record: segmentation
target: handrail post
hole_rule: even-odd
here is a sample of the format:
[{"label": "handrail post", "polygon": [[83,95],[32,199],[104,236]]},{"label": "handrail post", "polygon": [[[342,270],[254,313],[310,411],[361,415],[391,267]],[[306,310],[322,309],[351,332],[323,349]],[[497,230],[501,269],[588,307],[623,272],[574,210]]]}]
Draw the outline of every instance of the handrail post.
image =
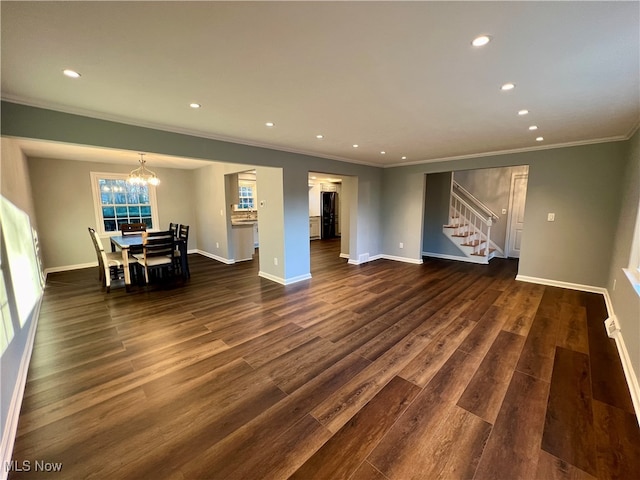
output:
[{"label": "handrail post", "polygon": [[485,257],[488,263],[489,258],[489,254],[490,236],[491,227],[492,223],[490,218],[487,224],[487,237],[485,245]]}]

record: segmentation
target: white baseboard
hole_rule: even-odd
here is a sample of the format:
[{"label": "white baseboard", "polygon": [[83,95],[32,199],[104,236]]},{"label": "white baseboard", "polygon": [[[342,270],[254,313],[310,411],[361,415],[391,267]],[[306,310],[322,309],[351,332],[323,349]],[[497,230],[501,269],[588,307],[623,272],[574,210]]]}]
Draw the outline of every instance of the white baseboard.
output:
[{"label": "white baseboard", "polygon": [[348,263],[352,265],[359,265],[373,261],[381,259],[385,259],[394,261],[398,261],[406,263],[419,264],[423,263],[423,259],[417,259],[381,254],[370,256],[366,254],[361,255],[359,260],[355,260],[349,259],[349,256],[345,254],[339,255],[343,258],[348,258]]},{"label": "white baseboard", "polygon": [[607,308],[611,308],[610,299],[607,303],[608,294],[606,288],[560,281],[536,277],[533,277],[521,275],[517,275],[515,280],[525,282],[557,287],[593,293],[597,293],[605,295],[605,301],[607,304]]},{"label": "white baseboard", "polygon": [[423,256],[436,258],[450,260],[459,261],[478,264],[489,264],[484,257],[471,258],[464,256],[459,256],[443,254],[436,253],[430,252],[422,252]]},{"label": "white baseboard", "polygon": [[380,258],[407,263],[416,264],[422,264],[423,262],[423,258],[417,259],[407,257],[403,257],[383,254],[376,257]]},{"label": "white baseboard", "polygon": [[98,261],[93,262],[78,264],[63,266],[54,267],[46,268],[44,271],[45,279],[50,273],[54,273],[74,270],[94,267],[98,267]]},{"label": "white baseboard", "polygon": [[614,312],[612,302],[607,288],[572,283],[540,278],[517,275],[516,280],[527,282],[588,292],[602,294],[605,300],[608,316],[604,323],[604,327],[609,337],[614,339],[623,368],[624,374],[631,397],[638,424],[640,425],[640,386],[621,331]]},{"label": "white baseboard", "polygon": [[234,264],[235,260],[231,259],[227,259],[211,253],[202,250],[196,249],[193,253],[197,253],[206,257],[220,262],[226,264]]},{"label": "white baseboard", "polygon": [[271,281],[273,281],[282,285],[288,285],[302,281],[307,280],[312,278],[311,274],[306,274],[286,279],[261,271],[257,274],[261,277]]},{"label": "white baseboard", "polygon": [[349,254],[344,253],[340,253],[339,257],[342,258],[347,259],[351,258],[349,256]]},{"label": "white baseboard", "polygon": [[11,398],[11,402],[7,413],[7,417],[2,429],[2,437],[0,447],[0,465],[2,466],[0,478],[5,479],[8,473],[4,467],[10,463],[14,444],[17,433],[17,429],[30,361],[34,343],[42,300],[42,295],[36,304],[32,313],[32,320],[20,364],[16,381]]},{"label": "white baseboard", "polygon": [[625,376],[629,389],[637,420],[640,427],[640,386],[637,379],[621,330],[619,328],[616,317],[612,316],[610,311],[610,316],[605,322],[608,332],[609,337],[615,340]]}]

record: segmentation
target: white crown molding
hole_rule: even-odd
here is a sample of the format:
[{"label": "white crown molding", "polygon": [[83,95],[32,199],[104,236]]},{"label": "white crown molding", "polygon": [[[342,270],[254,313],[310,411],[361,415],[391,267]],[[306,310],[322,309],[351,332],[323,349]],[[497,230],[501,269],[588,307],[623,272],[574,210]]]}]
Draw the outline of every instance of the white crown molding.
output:
[{"label": "white crown molding", "polygon": [[242,145],[273,150],[360,165],[378,168],[392,168],[469,159],[539,151],[629,140],[640,127],[640,122],[636,123],[627,134],[601,138],[519,148],[467,154],[462,155],[419,160],[388,165],[374,162],[368,162],[293,148],[203,132],[198,130],[184,129],[169,125],[158,123],[141,121],[118,115],[113,115],[86,109],[75,108],[51,102],[43,102],[5,94],[0,96],[1,100],[22,105],[45,109],[107,121],[191,136]]},{"label": "white crown molding", "polygon": [[270,144],[213,134],[196,130],[184,129],[169,125],[158,123],[142,121],[123,116],[108,114],[86,109],[75,108],[50,102],[42,102],[9,95],[2,95],[0,99],[12,103],[38,108],[87,117],[99,120],[109,121],[122,124],[174,133],[241,145],[267,149],[331,160],[348,163],[357,164],[373,167],[382,168],[382,164],[363,161],[325,154],[290,148],[283,146]]},{"label": "white crown molding", "polygon": [[383,166],[383,168],[389,168],[420,165],[434,163],[478,158],[522,153],[554,149],[581,146],[630,140],[631,134],[617,136],[586,140],[537,146],[533,147],[525,147],[517,149],[502,150],[469,154],[416,161]]}]

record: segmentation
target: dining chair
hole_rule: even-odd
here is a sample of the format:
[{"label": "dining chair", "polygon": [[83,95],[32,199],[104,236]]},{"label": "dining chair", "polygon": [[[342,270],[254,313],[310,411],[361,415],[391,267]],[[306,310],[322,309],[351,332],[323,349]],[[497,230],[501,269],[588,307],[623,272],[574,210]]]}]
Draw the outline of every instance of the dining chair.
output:
[{"label": "dining chair", "polygon": [[167,231],[147,232],[143,232],[142,236],[143,240],[142,249],[142,253],[133,255],[137,260],[139,265],[144,269],[145,282],[149,284],[149,272],[155,270],[160,270],[161,275],[165,270],[172,274],[175,270],[176,261],[173,254],[175,247],[175,240],[172,230]]},{"label": "dining chair", "polygon": [[189,225],[180,224],[178,229],[177,240],[176,244],[178,248],[174,251],[174,255],[179,261],[177,265],[182,275],[187,278],[190,278],[190,273],[188,265],[188,259],[187,252],[189,232]]},{"label": "dining chair", "polygon": [[169,230],[171,230],[176,238],[177,238],[178,234],[179,224],[175,223],[170,223],[169,228]]},{"label": "dining chair", "polygon": [[[105,252],[101,239],[93,228],[88,227],[89,232],[97,255],[99,271],[99,279],[109,294],[112,277],[115,279],[120,278],[120,272],[123,272],[124,264],[123,258],[121,252]],[[128,260],[130,270],[137,263],[137,259],[129,255]]]},{"label": "dining chair", "polygon": [[119,225],[119,228],[123,236],[125,235],[140,234],[146,230],[148,226],[144,223],[124,223]]},{"label": "dining chair", "polygon": [[[122,236],[131,235],[139,235],[147,230],[147,226],[145,223],[125,223],[118,225]],[[135,254],[142,253],[142,247],[138,246],[130,247],[130,253]]]}]

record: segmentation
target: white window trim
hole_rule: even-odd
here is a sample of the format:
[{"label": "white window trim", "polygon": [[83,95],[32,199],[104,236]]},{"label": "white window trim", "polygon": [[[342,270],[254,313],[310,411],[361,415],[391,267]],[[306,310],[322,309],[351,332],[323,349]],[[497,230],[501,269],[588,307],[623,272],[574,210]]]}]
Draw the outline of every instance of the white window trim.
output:
[{"label": "white window trim", "polygon": [[[105,237],[114,235],[117,232],[106,232],[104,228],[104,222],[102,218],[102,211],[101,196],[99,190],[98,182],[100,178],[117,179],[128,180],[128,174],[115,173],[111,172],[90,172],[93,197],[95,220],[96,218],[96,230],[99,235]],[[151,208],[151,215],[154,229],[158,229],[159,221],[156,192],[156,187],[152,185],[148,185],[149,193],[149,197]]]},{"label": "white window trim", "polygon": [[639,204],[638,212],[632,245],[632,249],[630,253],[629,267],[623,270],[638,295],[640,296],[640,206]]},{"label": "white window trim", "polygon": [[[251,180],[239,180],[238,185],[238,189],[243,186],[252,188],[252,196],[254,204],[253,208],[240,208],[239,204],[234,206],[234,211],[246,212],[255,211],[256,209],[257,198],[256,193],[256,182]],[[240,199],[240,192],[238,192],[239,197]]]}]

